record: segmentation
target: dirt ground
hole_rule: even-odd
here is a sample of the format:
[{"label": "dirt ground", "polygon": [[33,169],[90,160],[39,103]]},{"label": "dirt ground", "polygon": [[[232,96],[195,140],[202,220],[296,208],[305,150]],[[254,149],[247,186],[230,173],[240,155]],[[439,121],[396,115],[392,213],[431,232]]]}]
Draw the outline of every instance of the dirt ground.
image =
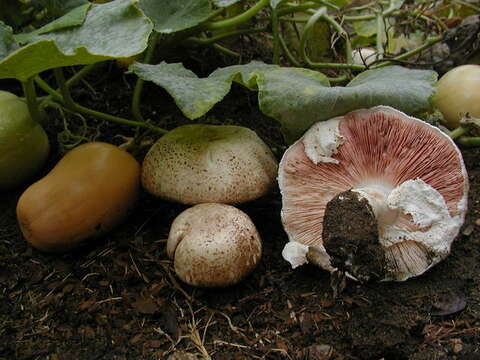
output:
[{"label": "dirt ground", "polygon": [[[47,255],[32,249],[23,239],[15,220],[15,204],[24,188],[1,195],[0,208],[0,359],[40,360],[153,359],[187,360],[196,359],[234,360],[247,359],[367,359],[386,360],[480,359],[480,149],[462,149],[471,184],[468,216],[449,257],[422,276],[407,281],[363,284],[351,282],[337,299],[332,298],[329,273],[311,266],[304,266],[294,271],[281,257],[281,251],[287,239],[280,222],[281,199],[276,188],[271,195],[240,207],[253,219],[263,239],[264,253],[259,267],[239,285],[223,289],[194,289],[177,280],[166,254],[165,247],[170,224],[185,206],[159,200],[143,193],[135,209],[122,225],[103,239],[95,239],[79,249],[63,255]],[[225,100],[215,107],[202,122],[240,124],[254,128],[280,157],[285,147],[275,122],[259,113],[255,93],[236,86]],[[132,78],[110,64],[102,72],[107,79],[93,76],[88,79],[90,86],[74,94],[79,103],[128,117],[128,104],[119,88],[131,93]],[[160,126],[171,128],[185,121],[166,93],[152,85],[146,84],[144,113],[155,118]],[[116,143],[123,141],[116,134],[130,135],[133,130],[98,122],[93,138]],[[53,145],[51,158],[44,173],[55,164],[60,155],[54,140],[58,115],[52,114],[52,124],[49,130]],[[2,86],[18,92],[16,83],[4,82]],[[139,160],[145,152],[138,152]]]}]

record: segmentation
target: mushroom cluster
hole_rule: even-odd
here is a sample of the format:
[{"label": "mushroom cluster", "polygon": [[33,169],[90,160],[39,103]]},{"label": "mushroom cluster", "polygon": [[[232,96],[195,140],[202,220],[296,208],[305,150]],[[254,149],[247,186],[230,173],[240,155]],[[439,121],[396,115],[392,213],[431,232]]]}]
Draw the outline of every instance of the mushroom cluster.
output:
[{"label": "mushroom cluster", "polygon": [[282,196],[282,221],[289,239],[281,255],[295,268],[309,261],[332,272],[338,270],[361,281],[376,280],[404,280],[421,274],[446,257],[463,222],[467,207],[468,178],[460,151],[451,139],[437,128],[389,107],[381,106],[370,109],[354,111],[344,116],[317,123],[286,151],[280,163],[278,180]]},{"label": "mushroom cluster", "polygon": [[172,224],[167,243],[167,254],[173,260],[176,274],[185,283],[195,286],[211,287],[226,286],[237,283],[250,273],[259,262],[262,251],[261,239],[253,223],[246,213],[228,204],[237,204],[253,200],[266,194],[275,182],[278,168],[278,164],[271,150],[253,131],[240,126],[210,125],[192,125],[180,126],[158,140],[147,153],[142,166],[142,182],[145,189],[154,195],[164,199],[195,205],[181,213]]}]

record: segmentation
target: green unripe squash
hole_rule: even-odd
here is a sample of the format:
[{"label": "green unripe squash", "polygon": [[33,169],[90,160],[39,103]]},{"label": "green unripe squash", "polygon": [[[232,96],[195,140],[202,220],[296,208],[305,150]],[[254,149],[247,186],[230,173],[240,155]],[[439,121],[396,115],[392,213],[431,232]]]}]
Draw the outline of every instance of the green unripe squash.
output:
[{"label": "green unripe squash", "polygon": [[0,91],[0,191],[10,189],[20,185],[25,182],[35,174],[43,165],[48,155],[49,149],[48,137],[42,127],[35,121],[31,117],[27,106],[25,102],[14,94],[4,91]]}]

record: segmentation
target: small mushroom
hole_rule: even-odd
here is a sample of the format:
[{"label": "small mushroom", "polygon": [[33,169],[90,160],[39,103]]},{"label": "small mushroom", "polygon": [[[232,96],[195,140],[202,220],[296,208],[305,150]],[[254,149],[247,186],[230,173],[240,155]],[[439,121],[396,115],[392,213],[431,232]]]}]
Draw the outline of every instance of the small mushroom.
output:
[{"label": "small mushroom", "polygon": [[421,274],[447,256],[463,222],[467,208],[468,178],[461,154],[454,142],[437,128],[389,107],[379,106],[374,108],[355,111],[344,116],[317,123],[306,132],[304,136],[288,149],[281,160],[279,170],[279,184],[282,195],[282,221],[290,240],[281,254],[294,268],[309,261],[331,271],[339,270],[359,280],[404,280]]},{"label": "small mushroom", "polygon": [[352,53],[352,59],[354,64],[360,65],[364,65],[368,66],[371,65],[378,60],[378,55],[376,50],[372,48],[366,47],[362,48],[358,48],[353,50]]},{"label": "small mushroom", "polygon": [[145,189],[154,195],[162,198],[187,204],[210,203],[210,202],[235,204],[253,200],[266,194],[275,182],[278,167],[278,163],[268,146],[250,129],[238,126],[212,125],[197,124],[181,126],[171,131],[156,142],[145,157],[142,168],[142,182]]},{"label": "small mushroom", "polygon": [[189,285],[204,287],[221,287],[236,284],[248,275],[256,266],[261,258],[262,246],[260,237],[253,223],[245,213],[230,205],[213,203],[195,205],[181,213],[172,224],[167,243],[167,254],[174,262],[175,272],[180,279]]}]

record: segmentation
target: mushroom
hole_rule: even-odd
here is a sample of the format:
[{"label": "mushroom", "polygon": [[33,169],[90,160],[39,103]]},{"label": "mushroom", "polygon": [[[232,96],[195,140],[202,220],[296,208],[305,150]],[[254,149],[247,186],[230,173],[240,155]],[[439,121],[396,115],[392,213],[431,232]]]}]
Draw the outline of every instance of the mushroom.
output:
[{"label": "mushroom", "polygon": [[281,255],[294,267],[310,262],[332,272],[338,270],[360,281],[376,280],[404,280],[423,273],[448,255],[451,244],[463,223],[467,207],[468,178],[460,151],[451,139],[437,128],[389,107],[380,106],[370,109],[363,109],[313,125],[304,135],[286,151],[280,163],[278,180],[282,196],[282,221],[289,239]]},{"label": "mushroom", "polygon": [[262,246],[260,237],[253,223],[245,213],[230,205],[214,203],[207,203],[194,206],[184,211],[176,218],[172,224],[167,243],[167,254],[174,262],[175,271],[178,277],[187,284],[204,287],[222,287],[238,283],[254,269],[260,260],[262,252]]},{"label": "mushroom", "polygon": [[177,127],[161,138],[154,144],[145,157],[142,168],[142,182],[145,189],[154,195],[166,199],[188,204],[209,203],[209,202],[234,204],[253,200],[267,193],[275,182],[278,166],[277,161],[268,146],[250,129],[238,126],[193,124]]},{"label": "mushroom", "polygon": [[372,48],[366,47],[362,47],[364,48],[358,48],[353,50],[352,53],[352,60],[354,64],[360,65],[364,65],[368,66],[373,64],[374,63],[378,60],[378,54],[376,50]]}]

